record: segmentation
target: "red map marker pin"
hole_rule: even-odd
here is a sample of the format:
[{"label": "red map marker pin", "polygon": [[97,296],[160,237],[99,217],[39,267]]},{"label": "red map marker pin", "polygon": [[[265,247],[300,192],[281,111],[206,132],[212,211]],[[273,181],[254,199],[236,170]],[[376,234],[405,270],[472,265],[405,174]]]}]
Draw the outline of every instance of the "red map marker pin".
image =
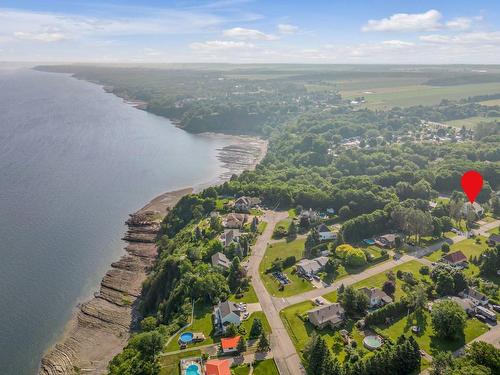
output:
[{"label": "red map marker pin", "polygon": [[483,178],[477,171],[472,170],[468,171],[462,176],[461,183],[463,191],[464,191],[471,203],[473,203],[480,192],[481,192],[483,184]]}]

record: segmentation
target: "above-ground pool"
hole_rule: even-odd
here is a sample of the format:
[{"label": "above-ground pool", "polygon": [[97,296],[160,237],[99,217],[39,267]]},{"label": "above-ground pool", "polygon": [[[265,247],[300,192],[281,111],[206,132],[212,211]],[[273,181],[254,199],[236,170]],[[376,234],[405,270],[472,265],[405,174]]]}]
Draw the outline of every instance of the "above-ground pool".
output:
[{"label": "above-ground pool", "polygon": [[187,343],[191,343],[193,341],[193,337],[194,337],[193,333],[189,332],[185,332],[180,335],[180,341],[187,344]]},{"label": "above-ground pool", "polygon": [[373,336],[368,336],[364,338],[363,343],[366,348],[372,350],[380,348],[382,345],[382,339],[378,336],[371,335]]},{"label": "above-ground pool", "polygon": [[195,364],[191,364],[186,368],[185,373],[187,375],[201,375],[200,370],[200,369],[199,365]]}]

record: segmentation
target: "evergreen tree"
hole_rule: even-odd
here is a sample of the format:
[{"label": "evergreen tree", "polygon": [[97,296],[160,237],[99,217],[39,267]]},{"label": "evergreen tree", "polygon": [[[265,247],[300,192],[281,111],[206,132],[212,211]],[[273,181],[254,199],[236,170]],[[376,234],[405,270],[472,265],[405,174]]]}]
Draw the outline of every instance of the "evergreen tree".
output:
[{"label": "evergreen tree", "polygon": [[252,339],[259,337],[263,331],[263,327],[262,323],[260,319],[256,318],[253,322],[251,328],[249,336]]},{"label": "evergreen tree", "polygon": [[258,351],[267,351],[270,349],[270,345],[267,337],[265,333],[266,332],[262,332],[257,347]]},{"label": "evergreen tree", "polygon": [[239,354],[244,353],[247,349],[247,344],[245,339],[244,336],[241,336],[237,346],[237,351]]},{"label": "evergreen tree", "polygon": [[308,362],[307,367],[307,373],[311,375],[315,375],[322,374],[323,368],[324,363],[328,355],[328,349],[324,340],[320,336],[315,340],[315,344],[311,351]]},{"label": "evergreen tree", "polygon": [[322,375],[341,375],[342,373],[342,368],[337,359],[332,357],[331,353],[327,351],[327,355],[324,361],[322,371]]}]

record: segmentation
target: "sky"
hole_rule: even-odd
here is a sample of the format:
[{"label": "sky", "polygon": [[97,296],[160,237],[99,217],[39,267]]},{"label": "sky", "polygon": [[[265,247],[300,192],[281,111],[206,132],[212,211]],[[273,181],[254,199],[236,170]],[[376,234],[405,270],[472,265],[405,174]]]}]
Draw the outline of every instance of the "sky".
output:
[{"label": "sky", "polygon": [[149,0],[138,1],[126,0],[31,0],[0,0],[0,61],[135,63],[215,62],[240,63],[386,63],[419,64],[500,64],[500,2],[479,0],[427,1],[360,0],[296,1],[269,0],[265,1],[239,0],[171,1]]}]

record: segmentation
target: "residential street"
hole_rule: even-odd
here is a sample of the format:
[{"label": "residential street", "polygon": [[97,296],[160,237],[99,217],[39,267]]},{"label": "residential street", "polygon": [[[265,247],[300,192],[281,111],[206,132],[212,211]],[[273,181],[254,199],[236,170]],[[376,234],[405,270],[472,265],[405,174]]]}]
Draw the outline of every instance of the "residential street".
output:
[{"label": "residential street", "polygon": [[267,211],[263,218],[268,224],[263,234],[259,236],[256,243],[253,248],[248,264],[248,273],[252,278],[252,283],[262,308],[270,324],[272,331],[270,342],[275,361],[281,375],[296,375],[305,374],[305,371],[301,363],[300,359],[279,315],[279,311],[273,303],[273,299],[269,294],[262,281],[259,274],[259,265],[266,251],[267,245],[270,241],[275,225],[281,220],[288,216],[288,212],[283,212]]}]

